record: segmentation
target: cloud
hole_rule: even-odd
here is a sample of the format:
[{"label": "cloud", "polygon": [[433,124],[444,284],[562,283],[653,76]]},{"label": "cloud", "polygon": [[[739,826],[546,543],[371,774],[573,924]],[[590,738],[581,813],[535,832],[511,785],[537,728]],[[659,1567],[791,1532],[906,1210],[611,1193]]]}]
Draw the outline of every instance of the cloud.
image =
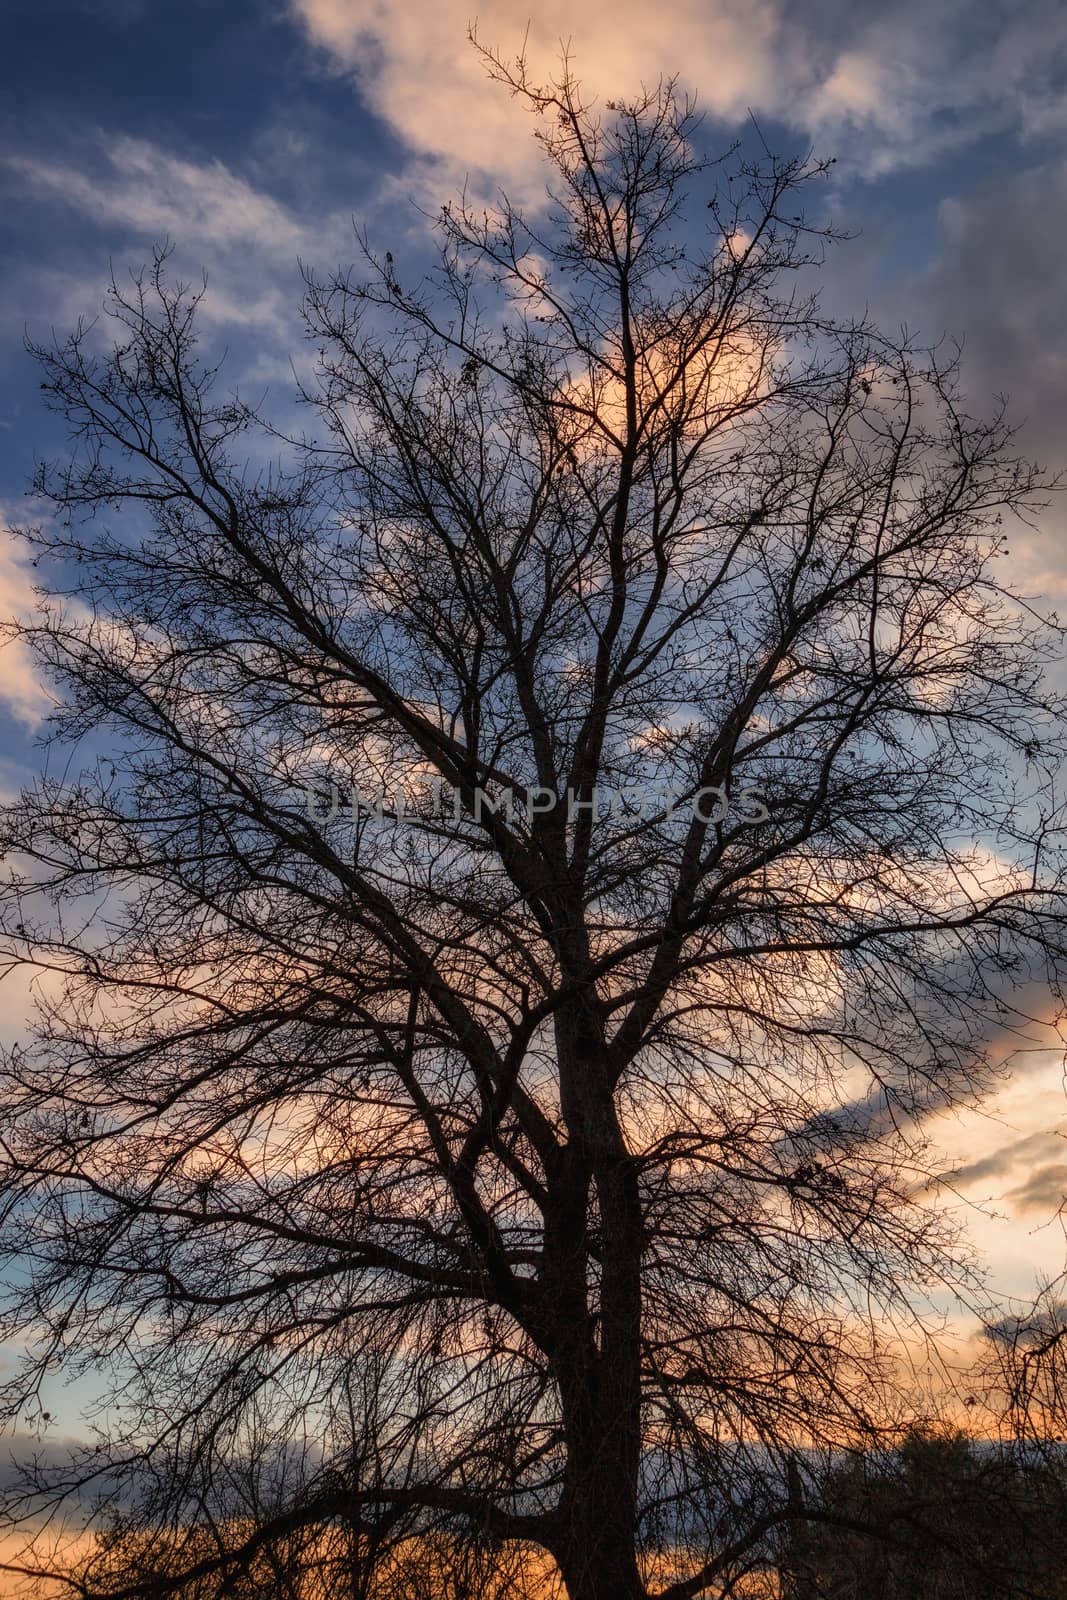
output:
[{"label": "cloud", "polygon": [[1003,175],[966,196],[946,198],[940,209],[943,242],[937,263],[916,288],[929,307],[927,333],[936,337],[943,327],[966,330],[966,377],[974,406],[979,407],[995,392],[1007,394],[1019,421],[1025,417],[1027,446],[1052,464],[1064,455],[1062,410],[1067,384],[1067,349],[1059,335],[1067,322],[1067,278],[1060,267],[1067,249],[1067,163],[1058,161]]},{"label": "cloud", "polygon": [[1049,1339],[1067,1333],[1067,1303],[1054,1300],[1037,1305],[1028,1315],[1007,1314],[997,1321],[989,1324],[983,1329],[984,1337],[994,1343],[1009,1346],[1031,1347],[1046,1343]]},{"label": "cloud", "polygon": [[32,730],[39,725],[51,703],[50,697],[37,676],[35,665],[25,645],[17,638],[5,637],[5,627],[12,619],[24,617],[33,607],[36,599],[31,569],[22,547],[10,531],[0,507],[0,702],[15,719]]},{"label": "cloud", "polygon": [[1039,1213],[1046,1215],[1057,1213],[1067,1200],[1067,1160],[1045,1165],[1032,1172],[1024,1183],[1009,1191],[1006,1197],[1011,1203],[1018,1214]]},{"label": "cloud", "polygon": [[[933,267],[910,285],[925,339],[936,340],[945,332],[964,337],[962,373],[968,408],[975,414],[988,414],[997,395],[1007,401],[1009,420],[1018,428],[1017,447],[1053,475],[1067,469],[1067,449],[1064,444],[1064,398],[1067,393],[1067,350],[1061,332],[1067,325],[1067,277],[1060,266],[1067,251],[1067,161],[1060,159],[1006,173],[966,194],[947,197],[940,206],[941,247]],[[1041,609],[1055,609],[1062,618],[1067,604],[1067,563],[1064,558],[1067,510],[1062,494],[1052,494],[1036,530],[1020,524],[1011,530],[1009,578],[1021,591],[1033,597]],[[1053,668],[1052,678],[1062,686],[1065,674],[1062,661]]]},{"label": "cloud", "polygon": [[982,1198],[989,1198],[994,1190],[1016,1216],[1039,1214],[1047,1219],[1059,1212],[1067,1198],[1067,1131],[1041,1129],[1010,1140],[979,1157],[942,1174],[939,1181],[956,1191],[982,1189]]},{"label": "cloud", "polygon": [[120,136],[106,148],[106,169],[95,177],[79,167],[22,154],[5,157],[5,165],[22,176],[39,192],[46,189],[82,212],[155,237],[177,231],[185,240],[218,248],[253,247],[274,257],[295,257],[307,240],[306,234],[278,202],[254,188],[219,161],[197,163],[171,155],[147,141]]},{"label": "cloud", "polygon": [[936,9],[907,0],[877,8],[825,6],[800,18],[798,7],[793,13],[808,53],[810,75],[792,120],[818,138],[841,141],[843,155],[858,142],[866,169],[872,174],[924,163],[994,132],[1012,132],[1024,138],[1064,124],[1060,76],[1067,48],[1067,21],[1060,9],[1041,0],[1022,12],[1007,0],[979,6],[974,0],[944,0]]},{"label": "cloud", "polygon": [[[645,0],[594,0],[578,9],[564,0],[543,0],[533,17],[525,0],[497,0],[479,17],[478,36],[513,59],[527,35],[531,64],[540,75],[550,72],[565,41],[585,88],[601,96],[631,93],[641,83],[678,73],[707,110],[730,123],[742,120],[748,109],[789,125],[871,174],[920,163],[991,132],[1045,133],[1065,123],[1058,73],[1067,54],[1067,16],[1047,0],[1020,11],[1007,0],[980,7],[972,0],[946,0],[936,9],[907,0],[873,9],[833,0],[679,0],[669,8],[648,6]],[[487,88],[481,64],[467,43],[468,0],[438,0],[434,7],[401,5],[394,0],[289,0],[292,12],[334,65],[353,74],[368,105],[407,141],[414,152],[443,164],[449,174],[490,169],[496,179],[532,189],[539,183],[536,160],[515,106],[502,91]]]},{"label": "cloud", "polygon": [[[122,136],[109,140],[100,135],[78,159],[58,159],[22,152],[0,157],[0,162],[36,203],[49,197],[70,207],[95,224],[108,223],[111,247],[128,248],[127,240],[144,245],[172,239],[178,247],[179,259],[208,270],[212,285],[199,314],[202,324],[270,331],[286,348],[300,341],[298,260],[329,264],[352,255],[351,225],[348,213],[331,213],[305,219],[217,159],[201,162],[184,159],[149,141]],[[67,311],[77,285],[61,277],[52,285],[61,310]],[[35,299],[38,312],[43,302],[38,277]]]},{"label": "cloud", "polygon": [[945,1176],[957,1187],[969,1186],[981,1182],[1008,1179],[1022,1166],[1028,1167],[1035,1162],[1046,1163],[1040,1170],[1048,1171],[1051,1165],[1067,1162],[1067,1139],[1062,1133],[1039,1131],[1011,1141],[976,1160],[956,1168]]},{"label": "cloud", "polygon": [[[314,42],[356,77],[364,100],[404,138],[416,153],[445,162],[450,182],[467,169],[482,170],[512,184],[533,181],[540,192],[540,166],[523,114],[502,89],[487,85],[484,66],[465,38],[471,9],[465,0],[440,0],[433,6],[399,6],[387,0],[293,0],[293,9]],[[686,38],[702,67],[702,102],[713,112],[733,119],[744,114],[745,96],[765,72],[778,22],[773,0],[680,0],[668,13],[635,0],[621,0],[610,8],[593,4],[576,8],[565,0],[544,0],[532,18],[529,6],[507,0],[479,19],[481,40],[513,59],[527,32],[531,62],[548,72],[558,60],[561,41],[568,41],[583,79],[596,91],[615,90],[676,71],[684,56],[677,51],[678,39]]]}]

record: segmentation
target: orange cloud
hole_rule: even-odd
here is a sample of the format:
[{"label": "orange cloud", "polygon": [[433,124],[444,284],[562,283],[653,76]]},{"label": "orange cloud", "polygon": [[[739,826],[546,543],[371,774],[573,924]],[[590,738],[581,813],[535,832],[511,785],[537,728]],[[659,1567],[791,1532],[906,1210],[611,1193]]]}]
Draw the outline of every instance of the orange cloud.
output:
[{"label": "orange cloud", "polygon": [[22,548],[7,527],[0,521],[0,701],[17,720],[32,729],[40,723],[50,704],[50,698],[39,678],[29,652],[19,640],[5,637],[5,626],[12,618],[22,617],[33,608],[35,599],[32,570]]}]

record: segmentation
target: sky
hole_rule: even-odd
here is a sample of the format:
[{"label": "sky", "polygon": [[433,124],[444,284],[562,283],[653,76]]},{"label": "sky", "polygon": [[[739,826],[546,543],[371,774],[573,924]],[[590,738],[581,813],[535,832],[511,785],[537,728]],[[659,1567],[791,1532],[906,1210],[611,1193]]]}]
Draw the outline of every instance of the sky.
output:
[{"label": "sky", "polygon": [[[526,36],[531,63],[548,74],[565,43],[588,91],[608,99],[675,72],[705,110],[708,148],[753,138],[754,119],[770,147],[837,157],[827,207],[853,237],[837,249],[825,274],[828,305],[936,340],[946,332],[964,338],[964,385],[976,411],[1007,394],[1026,449],[1046,466],[1067,465],[1067,9],[1052,0],[881,0],[675,0],[670,6],[618,0],[524,0],[183,0],[3,0],[0,86],[0,524],[33,521],[36,507],[25,496],[35,454],[62,448],[61,434],[39,405],[38,375],[23,346],[97,312],[110,270],[122,277],[169,237],[181,276],[209,275],[204,331],[232,379],[280,418],[293,406],[292,365],[308,361],[299,320],[302,262],[326,270],[353,258],[353,217],[402,264],[424,256],[430,213],[463,185],[489,195],[496,184],[536,207],[544,179],[522,110],[486,79],[466,29],[513,58]],[[1013,1076],[990,1104],[935,1129],[956,1196],[999,1292],[1020,1298],[1064,1268],[1064,1239],[1057,1215],[1067,1187],[1067,1101],[1055,1035],[1040,1027],[996,1043]],[[47,693],[16,649],[0,654],[0,795],[39,768]],[[1067,598],[1067,516],[1053,508],[1040,532],[1015,544],[1016,583],[1049,606]],[[32,574],[15,541],[0,530],[0,613],[20,611],[32,601]],[[8,1039],[20,1029],[28,995],[17,981],[0,989],[0,1030]]]}]

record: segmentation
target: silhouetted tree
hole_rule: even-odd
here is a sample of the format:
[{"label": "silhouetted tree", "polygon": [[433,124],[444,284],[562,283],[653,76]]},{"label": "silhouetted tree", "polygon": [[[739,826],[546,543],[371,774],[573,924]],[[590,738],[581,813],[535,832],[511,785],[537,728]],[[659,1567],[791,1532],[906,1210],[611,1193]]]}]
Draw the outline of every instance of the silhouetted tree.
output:
[{"label": "silhouetted tree", "polygon": [[1029,1597],[1055,1600],[1067,1594],[1067,1476],[1032,1454],[976,1441],[958,1432],[915,1429],[897,1451],[857,1457],[830,1473],[812,1508],[818,1515],[805,1523],[802,1542],[789,1551],[783,1565],[783,1600],[1020,1600]]},{"label": "silhouetted tree", "polygon": [[1045,1451],[1058,1461],[1067,1438],[1067,1303],[1063,1299],[1065,1280],[1061,1279],[1042,1290],[1027,1315],[1006,1315],[990,1323],[986,1329],[989,1355],[984,1367],[994,1401],[998,1407],[1010,1436],[1024,1440],[1030,1448]]},{"label": "silhouetted tree", "polygon": [[[725,1593],[794,1512],[781,1467],[802,1446],[876,1434],[897,1380],[883,1318],[912,1316],[910,1295],[953,1272],[951,1227],[917,1199],[924,1167],[916,1120],[987,1085],[985,1047],[1013,973],[1058,980],[1064,907],[1052,786],[1061,714],[1041,680],[1053,637],[1002,589],[1003,515],[1032,513],[1044,489],[1002,420],[968,415],[949,358],[824,316],[802,285],[828,237],[804,199],[828,167],[810,159],[698,158],[696,117],[670,85],[596,112],[567,76],[545,89],[491,58],[490,69],[532,112],[554,187],[543,211],[447,204],[435,219],[441,257],[426,280],[362,240],[364,273],[307,278],[319,429],[283,440],[197,359],[192,295],[155,268],[109,296],[113,346],[86,327],[38,353],[48,402],[69,420],[77,448],[38,482],[58,516],[28,535],[68,602],[22,632],[62,692],[57,738],[105,737],[113,765],[42,782],[6,811],[4,924],[13,957],[46,972],[37,1043],[7,1056],[3,1187],[11,1330],[34,1338],[29,1366],[5,1387],[9,1413],[25,1415],[42,1372],[62,1363],[112,1373],[119,1397],[101,1444],[55,1476],[40,1469],[13,1509],[59,1499],[103,1470],[137,1496],[142,1524],[226,1528],[227,1475],[248,1450],[250,1413],[311,1442],[253,1535],[343,1525],[388,1551],[417,1535],[548,1552],[573,1600]],[[215,1534],[198,1578],[247,1571],[248,1549]],[[350,814],[350,792],[386,798]]]}]

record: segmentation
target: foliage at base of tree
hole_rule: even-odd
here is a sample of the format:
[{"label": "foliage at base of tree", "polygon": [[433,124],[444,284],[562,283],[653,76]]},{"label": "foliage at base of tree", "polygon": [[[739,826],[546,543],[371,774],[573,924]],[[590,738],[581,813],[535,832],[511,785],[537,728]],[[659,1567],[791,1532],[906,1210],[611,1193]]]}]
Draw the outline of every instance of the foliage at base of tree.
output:
[{"label": "foliage at base of tree", "polygon": [[878,1457],[861,1453],[829,1473],[820,1496],[807,1507],[814,1518],[793,1524],[781,1556],[783,1600],[1063,1600],[1067,1595],[1067,1461],[975,1441],[958,1432],[914,1430],[898,1450]]}]

